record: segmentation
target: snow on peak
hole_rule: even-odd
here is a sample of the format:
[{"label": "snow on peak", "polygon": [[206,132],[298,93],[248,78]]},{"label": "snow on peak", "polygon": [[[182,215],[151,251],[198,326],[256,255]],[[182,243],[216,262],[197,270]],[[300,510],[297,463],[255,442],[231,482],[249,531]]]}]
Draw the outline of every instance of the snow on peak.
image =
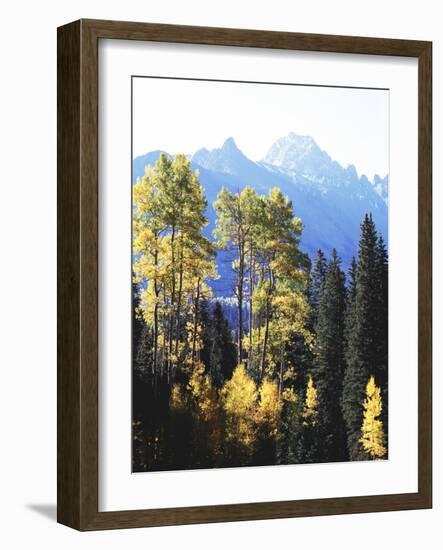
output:
[{"label": "snow on peak", "polygon": [[327,153],[321,150],[315,141],[311,136],[301,135],[291,132],[287,136],[280,138],[272,145],[263,161],[263,163],[282,170],[291,175],[300,175],[312,180],[323,181],[328,178],[331,172],[336,170],[334,163]]},{"label": "snow on peak", "polygon": [[319,161],[323,161],[325,157],[329,158],[318,146],[312,137],[300,135],[291,132],[287,136],[280,138],[272,145],[264,159],[265,163],[282,168],[289,172],[296,173],[302,173],[308,168],[312,168],[314,164],[318,165]]},{"label": "snow on peak", "polygon": [[384,178],[382,178],[377,174],[375,174],[374,177],[373,181],[373,185],[375,190],[383,200],[387,203],[388,199],[388,194],[389,178],[387,174]]}]

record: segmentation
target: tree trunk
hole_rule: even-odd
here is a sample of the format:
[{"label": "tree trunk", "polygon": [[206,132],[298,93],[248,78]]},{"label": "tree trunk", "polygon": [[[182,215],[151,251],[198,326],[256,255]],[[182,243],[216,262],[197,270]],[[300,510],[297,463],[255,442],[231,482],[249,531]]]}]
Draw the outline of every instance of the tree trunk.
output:
[{"label": "tree trunk", "polygon": [[269,271],[269,286],[268,293],[266,301],[265,320],[265,332],[263,346],[262,354],[261,373],[261,379],[263,379],[265,371],[265,365],[267,348],[269,335],[270,308],[270,300],[272,289],[273,284],[272,279],[272,271]]},{"label": "tree trunk", "polygon": [[154,319],[153,342],[153,356],[152,369],[152,373],[154,376],[157,372],[157,366],[158,344],[158,305],[156,302],[154,309]]},{"label": "tree trunk", "polygon": [[266,356],[268,339],[269,335],[269,297],[268,297],[266,302],[265,321],[265,331],[263,344],[261,364],[261,370],[260,379],[262,380],[264,377]]},{"label": "tree trunk", "polygon": [[250,254],[249,277],[249,355],[248,359],[249,369],[253,369],[253,333],[252,335],[253,327],[253,290],[254,280],[253,257],[253,246],[251,241],[250,244]]},{"label": "tree trunk", "polygon": [[284,346],[282,345],[280,352],[280,362],[279,381],[279,396],[283,395],[282,394],[283,383],[284,365]]},{"label": "tree trunk", "polygon": [[167,365],[168,383],[170,378],[170,373],[172,365],[173,338],[174,318],[175,292],[175,250],[174,246],[176,226],[172,226],[171,241],[171,259],[172,273],[171,292],[170,315],[169,319],[168,336],[168,360]]},{"label": "tree trunk", "polygon": [[200,295],[200,277],[197,283],[197,292],[194,304],[195,309],[194,310],[194,316],[193,339],[192,346],[191,365],[192,369],[194,368],[196,351],[197,330],[198,326],[198,311]]},{"label": "tree trunk", "polygon": [[[159,294],[158,283],[156,277],[154,277],[154,290],[155,298],[156,302],[154,308],[154,324],[153,347],[153,374],[157,373],[158,344],[158,300]],[[158,264],[158,253],[159,252],[155,251],[154,256],[154,265],[157,266]]]},{"label": "tree trunk", "polygon": [[175,346],[175,353],[176,358],[178,355],[179,342],[180,332],[180,327],[181,305],[182,298],[183,278],[183,268],[182,264],[180,268],[179,281],[179,285],[177,301],[176,325]]},{"label": "tree trunk", "polygon": [[243,296],[244,274],[244,248],[242,244],[239,248],[239,265],[237,287],[238,313],[238,355],[237,362],[239,366],[242,363],[243,353]]},{"label": "tree trunk", "polygon": [[167,355],[166,351],[167,351],[166,345],[167,337],[168,321],[166,311],[167,313],[167,303],[166,292],[164,292],[164,312],[162,316],[163,333],[162,352],[161,375],[163,377],[166,369],[167,374]]}]

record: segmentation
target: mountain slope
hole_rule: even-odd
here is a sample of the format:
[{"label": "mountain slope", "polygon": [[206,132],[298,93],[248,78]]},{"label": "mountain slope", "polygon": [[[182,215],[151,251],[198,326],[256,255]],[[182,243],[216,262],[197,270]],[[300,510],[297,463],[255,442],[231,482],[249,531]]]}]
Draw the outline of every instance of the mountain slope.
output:
[{"label": "mountain slope", "polygon": [[[227,139],[221,148],[212,150],[200,149],[191,158],[192,169],[199,171],[208,202],[208,225],[205,232],[210,237],[215,226],[215,212],[212,205],[223,186],[235,192],[247,185],[254,187],[258,192],[267,194],[272,187],[278,186],[292,201],[295,215],[302,219],[304,229],[301,243],[302,247],[312,258],[318,248],[322,248],[328,256],[334,246],[343,260],[343,267],[347,269],[353,255],[357,255],[360,224],[366,212],[371,212],[378,229],[387,242],[387,196],[388,176],[382,179],[377,176],[372,184],[365,176],[359,178],[354,165],[344,168],[322,151],[311,137],[291,134],[274,142],[262,162],[255,162],[247,158],[238,148],[232,138]],[[230,264],[230,259],[225,252],[218,254],[217,263],[221,278],[212,285],[217,295],[228,296],[232,294],[234,279]],[[155,151],[133,160],[133,179],[143,175],[145,164],[153,164],[160,155],[161,151]]]}]

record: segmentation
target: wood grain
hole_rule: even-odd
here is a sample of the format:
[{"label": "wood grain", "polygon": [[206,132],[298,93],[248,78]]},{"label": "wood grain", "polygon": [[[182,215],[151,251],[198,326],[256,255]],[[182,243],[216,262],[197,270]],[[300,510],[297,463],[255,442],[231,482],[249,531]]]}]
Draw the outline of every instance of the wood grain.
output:
[{"label": "wood grain", "polygon": [[58,264],[57,277],[57,411],[58,415],[57,430],[57,513],[59,522],[74,526],[80,526],[79,514],[81,503],[80,476],[80,419],[82,403],[79,392],[80,386],[80,268],[80,84],[80,23],[76,22],[58,31],[57,130],[58,134],[57,151],[57,178],[58,182],[57,205],[57,260]]},{"label": "wood grain", "polygon": [[[81,20],[58,28],[58,380],[58,522],[80,530],[105,529],[216,522],[428,508],[432,506],[432,161],[432,47],[431,42],[216,28],[89,20]],[[102,38],[323,52],[417,57],[419,64],[419,184],[419,389],[419,484],[418,493],[291,501],[112,512],[98,512],[98,123],[98,41]]]}]

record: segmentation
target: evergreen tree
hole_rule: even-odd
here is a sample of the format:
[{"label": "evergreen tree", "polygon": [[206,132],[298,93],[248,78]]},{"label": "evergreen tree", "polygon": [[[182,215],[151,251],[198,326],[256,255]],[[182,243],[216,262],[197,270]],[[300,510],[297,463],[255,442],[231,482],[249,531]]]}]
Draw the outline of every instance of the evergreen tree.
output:
[{"label": "evergreen tree", "polygon": [[346,357],[346,363],[342,399],[342,409],[346,427],[348,448],[350,459],[362,458],[359,452],[360,447],[358,443],[363,417],[362,403],[364,399],[366,383],[378,364],[379,346],[379,293],[380,289],[378,261],[378,241],[376,229],[371,215],[366,214],[361,227],[361,235],[359,243],[359,251],[354,304],[354,308],[348,319],[348,327]]},{"label": "evergreen tree", "polygon": [[344,317],[346,304],[345,283],[345,276],[341,268],[341,261],[334,248],[332,252],[332,257],[328,265],[318,304],[318,315],[316,328],[317,338],[314,353],[314,362],[312,374],[316,382],[319,403],[318,416],[318,429],[322,442],[319,460],[324,461],[339,461],[345,459],[344,450],[345,446],[343,421],[340,405],[343,383],[344,361]]},{"label": "evergreen tree", "polygon": [[304,395],[308,382],[307,377],[304,387],[298,392],[288,388],[283,392],[283,401],[280,422],[280,436],[277,440],[276,451],[276,462],[279,464],[292,464],[301,462],[301,451],[300,438],[304,428],[303,422],[304,401]]},{"label": "evergreen tree", "polygon": [[202,341],[202,346],[200,354],[201,361],[205,366],[207,374],[210,368],[210,360],[209,353],[210,355],[212,333],[211,330],[210,307],[209,301],[205,297],[200,301],[199,308],[199,318],[202,329],[201,337]]},{"label": "evergreen tree", "polygon": [[152,332],[144,320],[140,308],[140,296],[138,286],[134,281],[132,287],[133,292],[132,345],[133,363],[133,368],[140,376],[147,376],[152,374]]},{"label": "evergreen tree", "polygon": [[216,387],[221,387],[225,381],[230,379],[236,364],[236,353],[235,346],[231,337],[231,332],[227,321],[224,316],[223,309],[220,302],[216,301],[211,317],[208,312],[207,303],[202,303],[200,318],[203,329],[203,345],[201,357],[202,361],[205,365],[207,371],[211,377],[213,382]]},{"label": "evergreen tree", "polygon": [[133,275],[132,290],[132,309],[133,313],[132,320],[132,343],[133,361],[135,360],[136,354],[138,347],[142,330],[144,325],[143,318],[140,311],[140,298],[138,286],[134,279],[136,278]]},{"label": "evergreen tree", "polygon": [[[339,257],[334,249],[329,263],[319,248],[312,265],[300,248],[303,222],[294,215],[292,202],[276,187],[265,197],[249,186],[235,193],[223,188],[213,205],[217,216],[213,242],[204,236],[207,202],[198,175],[184,155],[162,156],[133,187],[133,242],[133,463],[135,471],[269,464],[328,462],[349,459],[386,458],[387,452],[388,352],[388,256],[384,240],[378,235],[371,215],[366,215],[361,226],[358,260],[352,259],[347,288]],[[234,294],[213,302],[210,281],[216,279],[215,246],[231,251],[236,281]]]},{"label": "evergreen tree", "polygon": [[348,272],[348,284],[346,290],[346,302],[345,325],[345,336],[344,340],[345,352],[345,358],[348,358],[349,349],[353,331],[355,327],[356,317],[356,306],[357,284],[357,272],[358,266],[355,258],[353,255]]},{"label": "evergreen tree", "polygon": [[326,274],[327,268],[327,263],[326,258],[322,250],[318,248],[313,267],[309,274],[308,293],[308,297],[311,308],[311,316],[310,323],[314,329],[317,323],[318,310],[322,289]]},{"label": "evergreen tree", "polygon": [[349,280],[346,293],[347,299],[347,304],[349,310],[355,302],[356,295],[357,289],[357,263],[355,257],[356,256],[352,256],[351,263],[348,272],[348,276]]},{"label": "evergreen tree", "polygon": [[381,419],[384,426],[386,446],[388,441],[388,342],[388,256],[385,244],[381,234],[378,239],[377,246],[378,310],[378,332],[377,363],[375,373],[377,382],[381,389],[383,404]]},{"label": "evergreen tree", "polygon": [[152,376],[152,331],[149,326],[144,323],[139,337],[137,348],[135,349],[134,366],[142,377]]},{"label": "evergreen tree", "polygon": [[[292,365],[296,366],[296,375],[293,381],[292,387],[297,395],[305,390],[308,380],[308,376],[311,371],[313,363],[313,355],[314,329],[312,311],[312,286],[313,280],[311,262],[307,257],[306,278],[306,286],[304,294],[304,301],[308,306],[308,312],[304,319],[305,331],[293,331],[289,337],[287,349],[288,363]],[[309,335],[308,339],[305,335]]]}]

